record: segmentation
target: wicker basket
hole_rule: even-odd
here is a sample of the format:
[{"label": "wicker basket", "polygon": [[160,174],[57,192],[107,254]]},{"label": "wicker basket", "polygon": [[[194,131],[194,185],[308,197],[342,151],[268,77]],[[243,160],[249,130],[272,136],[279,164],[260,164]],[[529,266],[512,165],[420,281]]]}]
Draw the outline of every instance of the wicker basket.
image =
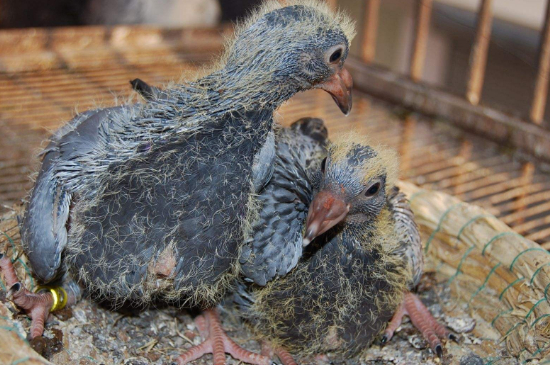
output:
[{"label": "wicker basket", "polygon": [[476,314],[500,333],[509,352],[523,363],[536,359],[550,358],[550,307],[547,297],[550,286],[550,253],[532,241],[528,240],[514,232],[506,225],[483,209],[471,204],[465,203],[447,194],[420,189],[413,184],[401,182],[401,189],[408,195],[418,223],[425,238],[424,249],[436,271],[448,277],[448,282],[453,298],[466,303],[472,315]]}]

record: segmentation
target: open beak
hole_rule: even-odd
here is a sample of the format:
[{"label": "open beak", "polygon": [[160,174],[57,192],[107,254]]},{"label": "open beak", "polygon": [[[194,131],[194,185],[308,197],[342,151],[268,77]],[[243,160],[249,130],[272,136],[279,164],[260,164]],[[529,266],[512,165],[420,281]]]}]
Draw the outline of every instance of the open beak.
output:
[{"label": "open beak", "polygon": [[317,86],[330,94],[342,112],[346,115],[348,115],[352,107],[352,92],[353,80],[351,75],[344,67],[328,79],[327,81]]},{"label": "open beak", "polygon": [[313,239],[325,232],[343,220],[349,211],[349,205],[345,203],[342,199],[335,196],[332,192],[326,190],[318,193],[311,204],[308,215],[306,225],[306,232],[302,243],[305,248]]}]

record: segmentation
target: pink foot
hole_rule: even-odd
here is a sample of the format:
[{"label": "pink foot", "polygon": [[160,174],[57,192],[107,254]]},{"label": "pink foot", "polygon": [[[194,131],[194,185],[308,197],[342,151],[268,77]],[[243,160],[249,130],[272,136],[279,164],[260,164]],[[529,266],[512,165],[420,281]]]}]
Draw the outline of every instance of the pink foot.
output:
[{"label": "pink foot", "polygon": [[270,365],[271,361],[268,357],[245,350],[228,337],[222,328],[218,314],[216,309],[209,309],[204,311],[204,315],[197,317],[195,321],[203,337],[207,339],[199,345],[193,347],[178,357],[175,364],[182,365],[199,358],[206,354],[213,353],[213,365],[225,365],[225,354],[229,354],[236,359],[249,364],[258,365]]},{"label": "pink foot", "polygon": [[4,277],[4,279],[8,288],[12,286],[14,284],[19,281],[16,273],[10,258],[3,253],[0,253],[0,273],[2,273]]},{"label": "pink foot", "polygon": [[262,349],[261,354],[271,359],[275,354],[279,358],[283,365],[297,365],[297,364],[291,354],[287,351],[283,349],[278,347],[274,347],[268,342],[262,342]]},{"label": "pink foot", "polygon": [[0,271],[4,276],[8,288],[7,299],[14,303],[18,307],[24,310],[32,319],[30,333],[30,338],[41,336],[44,330],[44,324],[48,317],[54,303],[53,295],[49,292],[33,293],[27,290],[18,280],[15,270],[11,261],[6,255],[0,253]]},{"label": "pink foot", "polygon": [[391,340],[396,329],[400,326],[404,315],[408,315],[416,328],[419,329],[423,336],[428,342],[432,350],[437,356],[441,358],[443,354],[443,349],[440,338],[448,338],[457,342],[457,337],[438,322],[431,314],[427,308],[417,296],[410,292],[405,293],[404,301],[392,318],[382,337],[382,344]]}]

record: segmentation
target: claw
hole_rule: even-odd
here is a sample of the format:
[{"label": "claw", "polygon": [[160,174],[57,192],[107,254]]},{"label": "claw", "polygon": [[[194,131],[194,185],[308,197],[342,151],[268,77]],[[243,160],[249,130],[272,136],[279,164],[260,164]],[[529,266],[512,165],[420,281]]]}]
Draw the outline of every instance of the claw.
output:
[{"label": "claw", "polygon": [[440,339],[445,337],[458,343],[458,337],[449,331],[439,323],[434,318],[426,307],[417,296],[409,292],[405,293],[404,302],[397,310],[389,324],[382,338],[382,344],[390,340],[394,332],[400,326],[403,315],[408,315],[415,327],[421,331],[422,335],[428,342],[433,352],[440,358],[443,356],[443,348]]},{"label": "claw", "polygon": [[44,330],[44,324],[48,318],[50,311],[60,309],[68,303],[72,304],[76,303],[79,291],[72,287],[77,285],[69,286],[69,293],[63,288],[43,288],[46,289],[35,293],[28,291],[17,277],[15,270],[11,261],[4,253],[0,253],[0,272],[4,275],[5,281],[9,289],[6,294],[6,299],[22,310],[32,318],[30,333],[31,339],[42,335]]},{"label": "claw", "polygon": [[19,282],[17,282],[11,286],[8,291],[6,295],[6,299],[10,301],[13,301],[14,295],[20,291],[22,287],[22,284]]},{"label": "claw", "polygon": [[435,352],[439,358],[442,358],[443,354],[443,350],[441,344],[439,344],[435,346]]}]

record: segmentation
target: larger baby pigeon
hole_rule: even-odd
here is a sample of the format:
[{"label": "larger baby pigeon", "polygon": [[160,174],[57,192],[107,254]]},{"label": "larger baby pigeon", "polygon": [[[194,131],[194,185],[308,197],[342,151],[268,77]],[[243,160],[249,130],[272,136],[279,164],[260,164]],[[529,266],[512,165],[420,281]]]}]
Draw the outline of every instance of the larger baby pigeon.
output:
[{"label": "larger baby pigeon", "polygon": [[[77,281],[98,297],[117,303],[144,305],[155,299],[181,304],[210,308],[217,303],[238,274],[238,255],[243,244],[251,194],[264,185],[272,174],[274,154],[273,113],[281,104],[298,92],[314,88],[324,89],[331,94],[342,111],[347,114],[351,106],[351,75],[343,68],[353,31],[347,18],[314,1],[287,1],[284,7],[275,0],[263,5],[236,33],[216,70],[194,81],[178,85],[143,103],[81,113],[55,133],[43,154],[42,167],[31,195],[22,226],[22,239],[34,273],[41,282],[50,283],[69,271]],[[223,349],[238,357],[227,340],[211,328],[219,325],[215,313],[206,312],[210,336],[204,347],[213,350],[215,364],[224,363]],[[243,360],[266,364],[265,358],[254,359],[244,356]],[[20,285],[14,289],[15,294],[26,295]],[[23,308],[33,313],[32,304]],[[35,305],[49,306],[37,300]]]}]

